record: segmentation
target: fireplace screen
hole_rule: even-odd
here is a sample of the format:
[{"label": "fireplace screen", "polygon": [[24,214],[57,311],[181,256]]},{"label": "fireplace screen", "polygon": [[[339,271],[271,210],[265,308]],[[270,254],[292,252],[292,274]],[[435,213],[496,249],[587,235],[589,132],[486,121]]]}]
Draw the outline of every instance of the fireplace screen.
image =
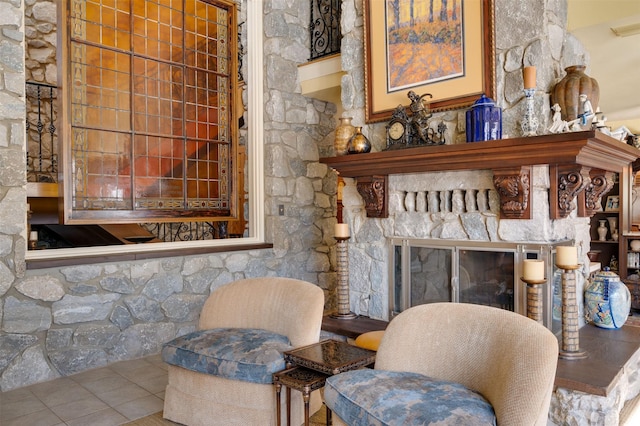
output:
[{"label": "fireplace screen", "polygon": [[[553,315],[554,305],[559,303],[558,298],[553,297],[554,273],[553,258],[555,246],[566,243],[535,244],[499,243],[440,240],[392,239],[392,253],[393,263],[390,294],[390,318],[409,307],[427,303],[450,302],[481,304],[517,312],[526,316],[526,286],[521,280],[523,259],[540,259],[545,261],[548,284],[543,288],[544,324],[550,328],[560,330],[559,318]],[[555,306],[556,313],[560,306]]]}]

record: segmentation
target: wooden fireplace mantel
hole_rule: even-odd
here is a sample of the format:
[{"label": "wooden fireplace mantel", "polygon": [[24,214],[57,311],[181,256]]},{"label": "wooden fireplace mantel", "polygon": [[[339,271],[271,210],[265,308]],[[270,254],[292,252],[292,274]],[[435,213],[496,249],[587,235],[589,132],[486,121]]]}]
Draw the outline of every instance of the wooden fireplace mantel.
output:
[{"label": "wooden fireplace mantel", "polygon": [[580,216],[584,217],[593,215],[600,200],[611,188],[613,183],[613,173],[619,173],[640,157],[640,150],[598,131],[586,131],[450,145],[428,146],[370,153],[321,158],[320,162],[334,169],[343,177],[356,178],[358,191],[363,197],[368,217],[387,217],[388,194],[387,185],[388,176],[394,174],[472,170],[492,170],[495,187],[500,196],[501,218],[531,219],[531,166],[548,164],[551,184],[550,197],[550,218],[555,219],[567,217],[576,207]]}]

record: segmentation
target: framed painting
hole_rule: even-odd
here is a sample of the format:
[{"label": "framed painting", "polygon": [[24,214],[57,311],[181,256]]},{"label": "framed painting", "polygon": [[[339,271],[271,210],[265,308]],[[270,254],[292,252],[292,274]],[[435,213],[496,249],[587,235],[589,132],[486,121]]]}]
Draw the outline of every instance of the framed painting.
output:
[{"label": "framed painting", "polygon": [[613,196],[608,196],[607,199],[605,207],[605,211],[608,212],[618,212],[619,210],[619,196],[615,195]]},{"label": "framed painting", "polygon": [[468,107],[483,94],[495,99],[495,72],[494,5],[493,0],[364,0],[365,67],[366,123],[388,120],[396,106],[409,104],[408,94],[411,90],[419,95],[430,93],[429,107],[433,112]]}]

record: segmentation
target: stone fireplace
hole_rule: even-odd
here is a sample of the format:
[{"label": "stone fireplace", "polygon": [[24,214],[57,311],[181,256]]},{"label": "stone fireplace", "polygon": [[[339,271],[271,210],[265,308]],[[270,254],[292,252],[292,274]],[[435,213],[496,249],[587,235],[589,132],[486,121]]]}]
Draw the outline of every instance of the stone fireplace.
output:
[{"label": "stone fireplace", "polygon": [[[574,213],[561,220],[550,220],[549,215],[549,179],[546,165],[532,168],[532,215],[531,219],[500,219],[499,197],[493,185],[491,170],[436,172],[388,175],[389,214],[387,218],[367,218],[362,199],[357,190],[355,180],[346,178],[343,192],[344,220],[350,226],[352,237],[350,241],[350,290],[351,306],[355,313],[388,320],[397,307],[392,304],[394,299],[389,289],[394,288],[392,278],[397,276],[394,257],[406,246],[435,246],[439,250],[448,250],[450,259],[460,259],[464,250],[470,248],[483,248],[482,252],[498,250],[510,259],[512,270],[509,286],[514,290],[513,309],[525,314],[519,279],[521,264],[527,253],[548,260],[555,244],[569,241],[578,246],[580,257],[585,259],[589,248],[589,218],[579,217]],[[464,284],[467,276],[461,277],[460,267],[447,265],[452,284]],[[437,297],[449,296],[460,301],[461,291],[452,289]],[[439,268],[439,273],[444,274],[443,269]],[[488,280],[502,278],[496,276]]]},{"label": "stone fireplace", "polygon": [[[367,154],[324,158],[320,160],[339,172],[345,183],[341,198],[343,221],[349,224],[352,237],[349,242],[351,307],[355,313],[388,320],[393,308],[389,303],[393,263],[390,245],[393,239],[424,239],[456,242],[454,246],[466,241],[474,243],[552,245],[567,241],[577,247],[582,276],[588,275],[589,263],[586,253],[590,250],[590,220],[603,196],[612,188],[613,173],[629,173],[630,165],[637,157],[637,150],[597,131],[587,131],[564,134],[388,151]],[[577,291],[581,295],[584,280],[579,280]],[[522,302],[514,298],[514,308]]]}]

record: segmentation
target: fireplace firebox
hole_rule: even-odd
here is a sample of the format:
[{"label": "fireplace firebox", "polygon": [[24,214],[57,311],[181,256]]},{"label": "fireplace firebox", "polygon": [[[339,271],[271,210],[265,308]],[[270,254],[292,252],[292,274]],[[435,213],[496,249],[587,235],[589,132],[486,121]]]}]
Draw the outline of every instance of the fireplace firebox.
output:
[{"label": "fireplace firebox", "polygon": [[561,308],[559,280],[553,278],[558,275],[554,264],[556,245],[568,245],[567,241],[548,243],[533,243],[479,242],[471,241],[395,238],[391,242],[391,256],[393,268],[390,268],[390,318],[410,307],[426,303],[445,302],[472,303],[497,307],[526,315],[526,285],[521,280],[524,259],[536,259],[545,261],[545,273],[548,282],[543,289],[543,317],[544,325],[555,333],[561,332],[561,316],[557,315]]}]

